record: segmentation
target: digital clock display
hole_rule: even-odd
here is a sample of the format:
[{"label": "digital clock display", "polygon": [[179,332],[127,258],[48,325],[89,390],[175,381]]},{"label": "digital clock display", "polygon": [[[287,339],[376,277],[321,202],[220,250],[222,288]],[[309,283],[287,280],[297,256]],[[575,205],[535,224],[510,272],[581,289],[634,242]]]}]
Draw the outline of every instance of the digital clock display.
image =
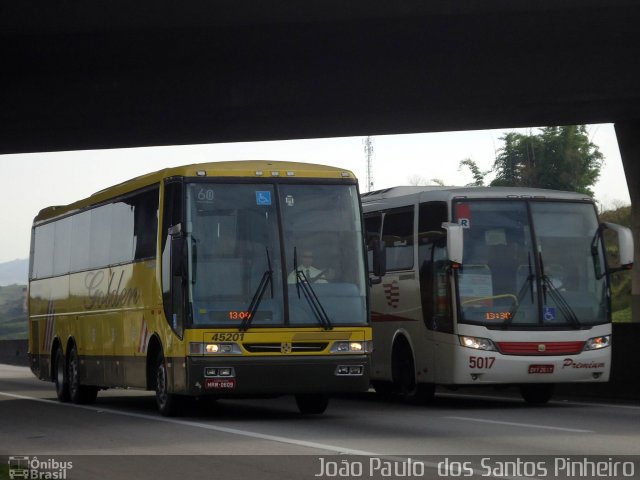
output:
[{"label": "digital clock display", "polygon": [[228,311],[228,316],[230,320],[247,320],[251,318],[251,313],[246,311]]},{"label": "digital clock display", "polygon": [[489,321],[505,321],[511,319],[512,315],[510,312],[486,312],[485,315],[485,319]]}]

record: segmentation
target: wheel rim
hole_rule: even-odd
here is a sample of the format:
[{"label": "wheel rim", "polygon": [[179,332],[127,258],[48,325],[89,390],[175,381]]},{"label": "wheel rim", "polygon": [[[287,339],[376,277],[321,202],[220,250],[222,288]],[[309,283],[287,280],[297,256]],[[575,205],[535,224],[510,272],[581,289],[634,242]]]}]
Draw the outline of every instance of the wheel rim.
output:
[{"label": "wheel rim", "polygon": [[64,387],[65,376],[65,372],[64,359],[59,350],[57,350],[56,357],[56,388],[60,393]]}]

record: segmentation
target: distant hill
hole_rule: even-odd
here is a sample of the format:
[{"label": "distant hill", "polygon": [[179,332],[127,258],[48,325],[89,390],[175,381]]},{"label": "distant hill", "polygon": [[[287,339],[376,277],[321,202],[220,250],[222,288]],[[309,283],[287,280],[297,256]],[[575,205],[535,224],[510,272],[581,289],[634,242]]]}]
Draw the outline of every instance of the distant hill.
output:
[{"label": "distant hill", "polygon": [[28,281],[28,271],[29,259],[18,259],[0,264],[0,286],[5,286],[15,284],[22,285],[26,285]]}]

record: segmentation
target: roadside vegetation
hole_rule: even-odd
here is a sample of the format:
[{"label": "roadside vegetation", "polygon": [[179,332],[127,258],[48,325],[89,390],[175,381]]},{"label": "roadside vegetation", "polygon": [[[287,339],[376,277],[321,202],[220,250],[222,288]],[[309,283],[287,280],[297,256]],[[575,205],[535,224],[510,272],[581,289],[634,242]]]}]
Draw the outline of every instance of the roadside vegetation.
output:
[{"label": "roadside vegetation", "polygon": [[[629,271],[619,272],[611,276],[613,321],[619,323],[632,323],[631,304],[631,298],[632,278],[630,270]],[[631,228],[631,206],[623,206],[618,208],[600,213],[600,220],[603,221],[616,223]],[[612,241],[607,241],[607,257],[610,265],[619,265],[618,257],[617,244]]]},{"label": "roadside vegetation", "polygon": [[26,292],[26,285],[11,285],[0,287],[0,340],[17,339],[27,339],[27,315],[24,309],[24,299]]}]

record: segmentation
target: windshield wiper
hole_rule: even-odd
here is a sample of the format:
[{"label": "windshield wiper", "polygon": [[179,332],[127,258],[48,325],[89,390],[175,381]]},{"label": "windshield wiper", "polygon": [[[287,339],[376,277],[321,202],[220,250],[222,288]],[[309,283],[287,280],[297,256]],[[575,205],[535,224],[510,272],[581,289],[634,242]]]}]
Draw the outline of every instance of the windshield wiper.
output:
[{"label": "windshield wiper", "polygon": [[317,295],[313,289],[309,280],[302,270],[298,270],[297,257],[297,248],[294,246],[294,268],[298,298],[300,298],[300,290],[302,290],[305,298],[309,304],[314,315],[319,323],[325,330],[329,330],[333,328],[330,320]]},{"label": "windshield wiper", "polygon": [[273,282],[272,278],[273,274],[268,248],[266,250],[268,269],[264,272],[260,282],[254,294],[248,309],[248,313],[239,326],[239,331],[246,331],[249,327],[255,315],[266,290],[268,285],[270,286],[271,299],[274,297],[273,288]]},{"label": "windshield wiper", "polygon": [[542,276],[543,286],[543,290],[546,299],[546,293],[547,289],[551,298],[558,306],[564,317],[570,321],[576,329],[581,327],[579,319],[560,291],[554,286],[551,280],[548,276],[544,275]]},{"label": "windshield wiper", "polygon": [[559,290],[553,283],[549,277],[544,272],[544,266],[541,251],[539,257],[541,272],[542,288],[544,299],[544,304],[546,304],[547,294],[547,290],[552,300],[559,308],[564,317],[577,328],[581,327],[580,321],[570,305]]}]

